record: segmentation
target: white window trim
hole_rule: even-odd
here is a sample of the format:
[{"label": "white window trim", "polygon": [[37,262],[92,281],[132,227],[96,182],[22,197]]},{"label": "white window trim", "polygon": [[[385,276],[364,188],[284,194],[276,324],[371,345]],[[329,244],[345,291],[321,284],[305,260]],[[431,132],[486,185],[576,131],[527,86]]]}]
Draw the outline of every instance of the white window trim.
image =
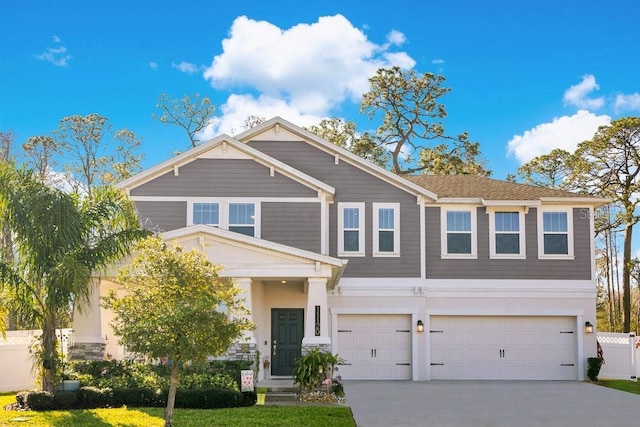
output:
[{"label": "white window trim", "polygon": [[[373,232],[373,256],[378,257],[400,257],[400,203],[373,203],[373,214],[372,218]],[[383,251],[379,251],[379,209],[394,209],[394,226],[393,230],[394,236],[394,250],[391,252]]]},{"label": "white window trim", "polygon": [[193,211],[194,203],[219,203],[219,228],[226,230],[229,230],[229,203],[245,203],[254,205],[254,228],[255,232],[253,237],[260,238],[261,236],[261,217],[260,219],[261,206],[260,201],[236,199],[205,199],[191,200],[187,201],[187,226],[194,225],[193,220]]},{"label": "white window trim", "polygon": [[[513,207],[501,206],[499,207],[487,207],[486,211],[489,216],[489,240],[490,258],[503,259],[526,259],[526,242],[525,238],[526,234],[525,229],[525,214],[528,209],[521,207]],[[519,254],[500,254],[496,253],[496,239],[495,218],[495,214],[502,212],[517,212],[519,215]]]},{"label": "white window trim", "polygon": [[[338,223],[338,256],[349,256],[354,257],[361,256],[365,256],[365,203],[355,202],[339,202],[337,207]],[[358,227],[359,233],[359,251],[344,251],[344,208],[357,208],[360,210]]]},{"label": "white window trim", "polygon": [[[538,259],[574,260],[574,244],[573,221],[573,207],[562,207],[550,206],[548,207],[541,207],[537,209],[537,221],[538,253]],[[567,224],[568,254],[544,254],[544,229],[543,214],[551,212],[563,212],[567,214]]]},{"label": "white window trim", "polygon": [[[440,207],[441,217],[441,259],[477,259],[477,207],[472,205],[457,205],[453,206]],[[447,213],[451,211],[469,211],[471,214],[471,254],[449,254],[447,251]]]}]

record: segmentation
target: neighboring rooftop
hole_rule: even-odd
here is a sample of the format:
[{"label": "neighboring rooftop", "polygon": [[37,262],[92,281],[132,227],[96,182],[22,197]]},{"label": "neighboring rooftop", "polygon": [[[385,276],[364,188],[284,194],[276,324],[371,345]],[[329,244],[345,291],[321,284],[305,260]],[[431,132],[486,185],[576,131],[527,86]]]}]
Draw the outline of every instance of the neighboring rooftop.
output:
[{"label": "neighboring rooftop", "polygon": [[548,188],[497,180],[476,175],[413,175],[404,177],[412,182],[425,188],[437,194],[438,198],[479,198],[487,200],[538,200],[542,198],[591,198],[595,200],[599,198],[583,194]]}]

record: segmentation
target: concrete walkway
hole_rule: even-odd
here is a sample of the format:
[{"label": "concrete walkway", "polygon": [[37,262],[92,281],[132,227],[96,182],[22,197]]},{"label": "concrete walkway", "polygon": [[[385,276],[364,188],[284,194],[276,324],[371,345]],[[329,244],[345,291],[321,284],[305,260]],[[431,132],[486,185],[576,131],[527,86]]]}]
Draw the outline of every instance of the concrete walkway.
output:
[{"label": "concrete walkway", "polygon": [[352,409],[358,427],[391,426],[467,427],[609,427],[640,427],[640,395],[622,392],[588,383],[556,381],[435,381],[419,382],[397,381],[345,381],[344,385],[348,404]]}]

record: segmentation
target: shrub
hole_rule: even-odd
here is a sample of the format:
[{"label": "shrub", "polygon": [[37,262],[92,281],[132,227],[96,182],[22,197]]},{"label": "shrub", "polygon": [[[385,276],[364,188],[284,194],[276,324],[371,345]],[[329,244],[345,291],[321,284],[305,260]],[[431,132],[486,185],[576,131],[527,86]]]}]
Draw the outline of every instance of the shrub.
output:
[{"label": "shrub", "polygon": [[124,405],[134,407],[146,407],[161,406],[166,403],[166,394],[161,395],[155,390],[148,388],[114,388],[112,391],[112,404],[115,406],[120,406]]},{"label": "shrub", "polygon": [[328,352],[322,352],[317,349],[313,349],[297,360],[293,371],[294,383],[299,384],[300,388],[308,391],[321,384],[326,379],[332,377],[335,365],[343,361],[339,357]]},{"label": "shrub", "polygon": [[25,391],[18,394],[16,398],[21,408],[26,409],[34,410],[35,411],[50,410],[54,409],[54,400],[53,393],[48,392],[44,391]]},{"label": "shrub", "polygon": [[587,375],[590,381],[595,382],[596,382],[603,362],[602,359],[595,357],[597,358],[588,358],[587,360],[588,364]]},{"label": "shrub", "polygon": [[112,390],[108,388],[100,388],[88,386],[86,387],[81,387],[78,393],[78,399],[77,403],[79,407],[86,409],[92,409],[96,408],[107,407],[111,405],[111,398]]},{"label": "shrub", "polygon": [[[239,407],[244,405],[245,398],[243,394],[237,391],[227,389],[215,388],[196,390],[178,389],[176,395],[175,407],[180,408],[203,409],[225,408],[232,407]],[[162,394],[166,395],[166,391]]]},{"label": "shrub", "polygon": [[53,395],[53,407],[56,409],[70,409],[76,406],[77,398],[77,393],[69,391],[56,391]]},{"label": "shrub", "polygon": [[247,392],[242,392],[243,396],[243,402],[242,406],[253,406],[256,404],[257,400],[257,396],[255,392],[251,391],[245,391]]}]

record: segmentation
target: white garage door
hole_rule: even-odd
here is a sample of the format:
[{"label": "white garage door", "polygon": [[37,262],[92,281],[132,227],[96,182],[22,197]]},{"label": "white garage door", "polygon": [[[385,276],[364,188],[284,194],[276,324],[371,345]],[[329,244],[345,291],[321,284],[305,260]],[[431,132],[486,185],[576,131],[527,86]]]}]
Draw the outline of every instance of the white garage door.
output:
[{"label": "white garage door", "polygon": [[577,380],[576,321],[574,317],[528,317],[510,316],[500,317],[478,316],[432,316],[430,328],[431,363],[431,379],[516,379],[539,380]]},{"label": "white garage door", "polygon": [[338,374],[345,380],[364,379],[404,380],[412,378],[411,357],[411,317],[407,315],[399,315],[384,314],[380,315],[338,315],[338,355],[346,362],[339,366]]}]

